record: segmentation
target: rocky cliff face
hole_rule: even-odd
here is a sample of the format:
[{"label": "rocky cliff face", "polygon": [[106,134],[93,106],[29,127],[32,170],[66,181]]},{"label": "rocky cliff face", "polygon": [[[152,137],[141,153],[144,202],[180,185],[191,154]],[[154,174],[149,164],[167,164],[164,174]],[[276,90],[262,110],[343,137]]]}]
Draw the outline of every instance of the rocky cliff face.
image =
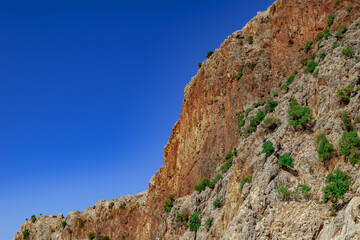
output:
[{"label": "rocky cliff face", "polygon": [[[360,239],[360,196],[359,164],[352,166],[348,161],[348,157],[340,154],[338,144],[341,137],[348,129],[344,129],[340,112],[346,111],[352,124],[352,131],[360,131],[360,119],[356,119],[360,114],[360,80],[360,1],[300,0],[302,1],[278,0],[265,12],[260,13],[241,30],[233,33],[202,66],[185,89],[183,106],[180,117],[174,127],[167,145],[164,150],[164,165],[150,181],[148,191],[132,196],[119,197],[110,201],[101,201],[81,212],[70,212],[67,218],[47,216],[37,218],[34,224],[30,219],[23,224],[14,239],[23,239],[24,230],[29,232],[29,239],[87,239],[91,232],[96,240],[106,236],[113,239]],[[331,203],[322,203],[326,176],[338,167],[351,178],[351,187],[338,202],[334,216],[330,216]],[[293,98],[302,106],[311,108],[313,119],[307,125],[299,129],[295,129],[289,125],[288,111]],[[323,132],[337,150],[328,160],[320,159],[317,152],[319,146],[313,142]],[[268,118],[278,118],[280,122],[274,130],[255,126],[262,110]],[[212,187],[200,192],[194,191],[194,186],[205,177],[211,179],[218,173],[223,177]],[[185,217],[200,210],[201,226],[196,232],[189,231],[189,223]],[[237,153],[227,171],[219,168],[225,163],[225,153],[235,148]],[[288,153],[293,159],[294,168],[280,166],[279,157]],[[337,91],[345,88],[353,83],[354,88],[343,93],[350,96],[348,103],[340,102]],[[164,202],[171,193],[176,197],[169,214],[163,210]],[[263,143],[271,140],[275,150],[269,155],[261,154]],[[272,112],[263,102],[273,97],[278,104]],[[301,65],[311,61],[318,63],[313,70],[309,62],[310,72],[304,73],[305,66]],[[306,185],[312,189],[305,195],[298,186]],[[333,36],[323,36],[318,32],[323,32],[328,27]],[[342,24],[349,30],[340,29],[342,33],[335,36]],[[328,24],[329,14],[334,16],[332,24]],[[360,151],[360,146],[355,145],[353,151]],[[292,75],[293,69],[297,69],[297,74]],[[307,41],[313,41],[306,46]],[[257,101],[259,106],[253,106]]]}]

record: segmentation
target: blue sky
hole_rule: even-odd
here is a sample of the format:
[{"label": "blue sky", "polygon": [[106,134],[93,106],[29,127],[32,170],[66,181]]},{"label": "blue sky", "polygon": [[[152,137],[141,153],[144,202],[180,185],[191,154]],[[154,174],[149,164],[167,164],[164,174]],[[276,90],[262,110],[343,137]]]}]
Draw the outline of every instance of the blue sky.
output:
[{"label": "blue sky", "polygon": [[12,239],[23,221],[33,215],[67,213],[72,210],[81,210],[101,199],[109,199],[146,190],[151,177],[163,163],[163,149],[180,114],[184,87],[197,72],[197,63],[206,59],[206,53],[217,48],[233,32],[242,28],[258,11],[266,9],[273,1],[266,0],[256,1],[210,0],[132,1],[13,1],[0,1],[0,210],[2,214],[0,221],[0,239]]}]

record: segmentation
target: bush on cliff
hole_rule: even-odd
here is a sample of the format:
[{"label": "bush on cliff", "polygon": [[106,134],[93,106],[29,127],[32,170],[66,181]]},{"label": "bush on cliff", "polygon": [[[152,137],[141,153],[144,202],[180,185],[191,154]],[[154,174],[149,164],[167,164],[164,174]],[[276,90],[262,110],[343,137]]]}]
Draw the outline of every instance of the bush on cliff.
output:
[{"label": "bush on cliff", "polygon": [[296,99],[293,99],[291,102],[289,111],[288,112],[288,117],[290,121],[290,123],[289,123],[292,127],[297,128],[303,127],[313,119],[312,112],[313,111],[309,108],[300,106]]},{"label": "bush on cliff", "polygon": [[198,191],[199,193],[206,189],[206,187],[212,188],[214,187],[211,181],[207,178],[203,178],[200,182],[200,183],[194,186],[194,190]]},{"label": "bush on cliff", "polygon": [[199,216],[201,213],[201,211],[197,211],[199,212],[196,212],[192,214],[191,214],[189,223],[190,231],[191,232],[195,232],[200,228],[201,224],[201,218],[200,220]]},{"label": "bush on cliff", "polygon": [[318,147],[318,157],[325,160],[330,158],[331,154],[337,153],[333,145],[327,139],[325,135],[326,134],[321,134],[316,137],[315,143]]},{"label": "bush on cliff", "polygon": [[164,201],[164,208],[165,212],[170,213],[173,206],[174,199],[174,195],[169,195],[167,200]]}]

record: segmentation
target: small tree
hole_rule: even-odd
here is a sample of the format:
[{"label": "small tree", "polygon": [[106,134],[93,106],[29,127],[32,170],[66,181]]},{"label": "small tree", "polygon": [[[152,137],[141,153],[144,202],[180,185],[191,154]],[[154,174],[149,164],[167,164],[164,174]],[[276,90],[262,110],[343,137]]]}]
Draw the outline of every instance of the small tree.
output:
[{"label": "small tree", "polygon": [[190,231],[191,232],[195,232],[200,228],[201,224],[201,218],[200,220],[199,216],[201,213],[201,211],[197,211],[199,212],[196,212],[192,214],[191,214],[189,223]]},{"label": "small tree", "polygon": [[324,196],[323,197],[323,202],[326,203],[330,200],[333,204],[333,213],[334,215],[336,211],[336,207],[339,199],[343,199],[346,192],[348,191],[351,184],[351,177],[337,168],[337,169],[332,172],[328,174],[325,181],[326,185],[323,189]]},{"label": "small tree", "polygon": [[61,223],[63,229],[64,228],[65,228],[67,224],[66,221],[62,221],[62,225]]},{"label": "small tree", "polygon": [[88,238],[89,240],[93,240],[95,237],[94,232],[93,234],[92,232],[88,234]]},{"label": "small tree", "polygon": [[174,195],[169,195],[167,200],[164,201],[164,208],[165,212],[170,213],[173,206],[174,199]]},{"label": "small tree", "polygon": [[288,117],[290,121],[290,125],[294,127],[294,128],[298,128],[303,127],[313,119],[312,113],[311,109],[307,107],[303,107],[299,105],[296,99],[291,100],[290,109],[288,112]]},{"label": "small tree", "polygon": [[336,151],[333,145],[327,139],[325,135],[326,134],[321,134],[316,137],[315,143],[318,147],[318,157],[325,160],[330,158],[331,154],[336,153]]},{"label": "small tree", "polygon": [[23,232],[23,238],[25,239],[29,239],[30,233],[28,229],[25,229]]},{"label": "small tree", "polygon": [[210,58],[213,54],[214,52],[213,51],[209,51],[207,54],[207,58]]},{"label": "small tree", "polygon": [[213,188],[213,184],[211,182],[208,178],[203,178],[200,182],[200,183],[194,186],[194,190],[198,191],[199,193],[204,190],[207,188],[205,187]]}]

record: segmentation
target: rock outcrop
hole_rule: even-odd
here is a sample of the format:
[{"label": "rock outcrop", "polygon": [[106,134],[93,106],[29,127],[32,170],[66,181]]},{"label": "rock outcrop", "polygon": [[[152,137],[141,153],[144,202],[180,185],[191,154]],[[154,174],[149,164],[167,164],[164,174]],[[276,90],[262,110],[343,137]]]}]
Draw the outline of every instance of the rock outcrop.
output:
[{"label": "rock outcrop", "polygon": [[[196,75],[185,88],[183,105],[180,118],[174,127],[167,145],[164,150],[164,166],[151,178],[148,191],[132,196],[119,197],[110,201],[101,201],[81,212],[70,212],[66,218],[49,216],[37,218],[35,222],[28,220],[21,227],[14,239],[23,239],[23,231],[28,230],[30,239],[87,239],[91,232],[96,240],[108,235],[110,239],[298,239],[360,239],[359,209],[360,177],[358,172],[359,164],[352,166],[344,155],[338,153],[326,160],[319,159],[315,138],[322,132],[336,148],[345,130],[340,115],[343,110],[348,113],[355,131],[360,131],[360,121],[354,121],[360,114],[360,1],[300,0],[296,1],[278,0],[265,12],[261,12],[240,31],[233,32],[209,59],[204,62]],[[352,178],[351,188],[339,202],[334,216],[330,216],[331,203],[322,203],[326,175],[337,168],[345,172]],[[301,105],[311,108],[314,118],[306,128],[294,129],[289,126],[288,112],[293,98]],[[280,122],[276,128],[268,131],[259,126],[251,131],[245,132],[261,110],[265,110],[262,101],[273,98],[278,104],[273,112],[267,111],[266,117],[279,118]],[[223,175],[213,188],[208,187],[200,193],[194,191],[194,185],[205,177],[211,179],[217,172]],[[190,233],[186,216],[201,210],[201,228]],[[226,153],[234,148],[238,151],[228,172],[221,169]],[[347,104],[341,103],[336,93],[350,84],[354,86]],[[280,167],[278,157],[288,153],[294,160],[294,168]],[[271,155],[259,154],[265,141],[274,142],[274,151]],[[170,213],[164,211],[163,204],[171,193],[176,197]],[[279,185],[288,187],[291,193],[284,200],[277,191]],[[312,60],[318,64],[310,73],[305,73],[303,63]],[[305,197],[297,191],[298,186],[304,184],[312,189]],[[328,28],[333,36],[325,37],[317,34]],[[344,26],[349,29],[335,36],[340,26]],[[328,15],[334,15],[333,24],[328,24]],[[343,53],[343,49],[352,49],[349,54]],[[216,199],[220,203],[217,208],[213,203]],[[259,106],[253,107],[254,102],[259,102]]]}]

